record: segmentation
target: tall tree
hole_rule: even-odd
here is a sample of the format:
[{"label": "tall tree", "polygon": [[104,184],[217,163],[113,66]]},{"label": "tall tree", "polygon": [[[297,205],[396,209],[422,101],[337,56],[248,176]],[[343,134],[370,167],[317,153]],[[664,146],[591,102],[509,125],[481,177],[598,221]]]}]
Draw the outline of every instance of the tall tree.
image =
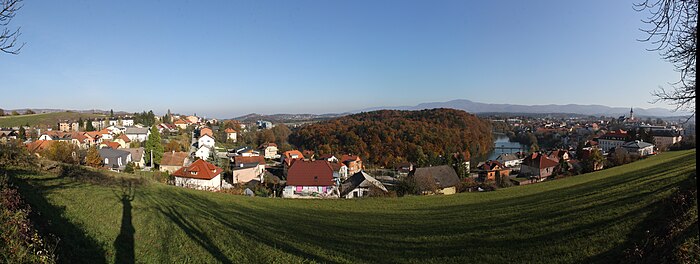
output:
[{"label": "tall tree", "polygon": [[95,131],[95,129],[93,125],[91,120],[88,120],[86,121],[85,130],[89,132],[91,131]]},{"label": "tall tree", "polygon": [[113,118],[114,116],[114,114],[113,109],[110,109],[110,118]]},{"label": "tall tree", "polygon": [[662,87],[651,94],[655,97],[654,103],[665,102],[675,105],[676,110],[690,110],[695,116],[696,76],[697,23],[698,17],[698,0],[646,0],[635,5],[635,9],[640,12],[646,12],[648,17],[642,22],[650,26],[643,30],[648,36],[640,41],[652,43],[653,47],[649,51],[658,51],[663,59],[673,64],[675,68],[680,74],[680,80],[673,84],[669,90]]},{"label": "tall tree", "polygon": [[26,131],[24,127],[25,126],[20,126],[19,130],[18,134],[19,132],[19,138],[24,141],[24,140],[28,139],[26,137]]},{"label": "tall tree", "polygon": [[[152,126],[151,129],[150,134],[146,142],[145,151],[144,156],[145,154],[145,159],[146,163],[151,164],[159,164],[162,158],[164,152],[164,148],[162,144],[160,135],[156,126]],[[153,157],[153,162],[151,162],[151,152]]]},{"label": "tall tree", "polygon": [[22,7],[21,0],[0,0],[0,25],[2,28],[0,31],[0,51],[11,54],[18,54],[24,45],[24,43],[20,44],[17,42],[18,38],[21,34],[20,32],[20,28],[13,30],[7,27],[16,14]]}]

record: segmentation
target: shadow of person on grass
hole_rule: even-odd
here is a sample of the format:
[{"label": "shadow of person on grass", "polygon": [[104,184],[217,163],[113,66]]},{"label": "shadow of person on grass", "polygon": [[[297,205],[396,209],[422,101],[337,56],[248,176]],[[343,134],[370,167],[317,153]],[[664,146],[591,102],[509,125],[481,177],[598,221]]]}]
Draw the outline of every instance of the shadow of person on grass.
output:
[{"label": "shadow of person on grass", "polygon": [[135,263],[134,242],[134,237],[135,229],[132,222],[132,207],[131,203],[134,199],[134,188],[132,182],[122,182],[121,193],[119,196],[123,208],[120,232],[114,242],[114,246],[116,251],[115,258],[115,263]]}]

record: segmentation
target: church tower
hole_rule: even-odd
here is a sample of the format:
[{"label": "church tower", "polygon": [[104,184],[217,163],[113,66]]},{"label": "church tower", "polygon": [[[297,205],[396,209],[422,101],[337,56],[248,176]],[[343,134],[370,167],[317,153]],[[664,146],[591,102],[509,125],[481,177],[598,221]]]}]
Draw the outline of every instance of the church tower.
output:
[{"label": "church tower", "polygon": [[634,115],[633,108],[630,109],[630,114],[629,118],[630,120],[634,120]]}]

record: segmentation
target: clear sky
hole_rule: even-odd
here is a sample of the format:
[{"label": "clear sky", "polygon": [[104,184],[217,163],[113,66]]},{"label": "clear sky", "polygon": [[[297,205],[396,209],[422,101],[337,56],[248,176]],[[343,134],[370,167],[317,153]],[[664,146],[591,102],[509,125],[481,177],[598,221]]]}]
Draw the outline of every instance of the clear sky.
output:
[{"label": "clear sky", "polygon": [[645,35],[639,31],[643,15],[632,10],[634,1],[379,1],[375,0],[331,1],[102,1],[85,0],[81,1],[26,1],[11,26],[22,26],[21,40],[27,43],[20,55],[0,55],[0,109],[21,108],[112,109],[132,112],[152,109],[158,114],[170,109],[175,112],[225,118],[251,113],[319,113],[342,112],[378,106],[413,105],[418,103],[462,99],[488,103],[534,104],[598,104],[629,107],[671,107],[649,104],[651,90],[679,79],[670,64],[661,60],[657,53],[645,51],[652,44],[637,42]]}]

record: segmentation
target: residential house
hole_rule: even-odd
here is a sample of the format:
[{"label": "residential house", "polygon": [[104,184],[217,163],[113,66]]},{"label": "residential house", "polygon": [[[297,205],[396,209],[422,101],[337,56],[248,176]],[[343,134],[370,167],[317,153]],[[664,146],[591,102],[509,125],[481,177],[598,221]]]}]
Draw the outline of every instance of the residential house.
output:
[{"label": "residential house", "polygon": [[207,127],[203,127],[199,129],[199,133],[200,137],[206,135],[207,135],[213,138],[214,136],[212,129]]},{"label": "residential house", "polygon": [[183,167],[171,174],[175,179],[175,185],[178,186],[203,190],[217,190],[221,189],[222,183],[222,179],[221,174],[224,170],[204,160],[197,160],[187,167]]},{"label": "residential house", "polygon": [[27,144],[27,148],[29,152],[37,156],[37,157],[41,157],[44,151],[47,149],[57,141],[49,140],[38,140]]},{"label": "residential house", "polygon": [[331,197],[338,197],[338,191],[336,183],[333,178],[333,171],[329,163],[323,160],[312,161],[296,160],[295,159],[288,171],[287,178],[287,182],[283,192],[283,197],[288,198],[308,198]]},{"label": "residential house", "polygon": [[348,199],[365,197],[370,195],[372,190],[380,191],[386,193],[388,191],[384,185],[379,181],[370,175],[362,171],[361,171],[351,176],[341,184],[340,190],[340,197]]},{"label": "residential house", "polygon": [[435,166],[419,168],[415,168],[408,176],[413,178],[418,186],[422,191],[423,194],[443,194],[448,195],[457,193],[457,186],[460,182],[458,175],[452,167],[448,165],[442,165],[440,166]]},{"label": "residential house", "polygon": [[64,122],[59,122],[59,131],[64,132],[78,131],[79,129],[79,125],[77,122],[67,121],[62,121]]},{"label": "residential house", "polygon": [[570,160],[572,158],[567,150],[552,150],[554,151],[550,151],[548,155],[549,158],[558,162],[562,159],[566,161]]},{"label": "residential house", "polygon": [[305,159],[312,160],[314,160],[315,156],[315,152],[311,150],[303,150],[302,153]]},{"label": "residential house", "polygon": [[212,150],[210,147],[206,146],[200,146],[196,152],[195,153],[195,157],[199,158],[203,160],[207,160],[210,158]]},{"label": "residential house", "polygon": [[151,133],[149,128],[129,127],[127,127],[125,133],[124,133],[131,141],[140,142],[144,142],[147,140]]},{"label": "residential house", "polygon": [[225,128],[226,137],[227,135],[227,140],[228,140],[235,143],[236,141],[237,143],[237,131],[231,128],[227,128],[226,130]]},{"label": "residential house", "polygon": [[318,157],[318,160],[326,160],[330,162],[331,163],[335,163],[339,162],[338,158],[331,154],[326,154]]},{"label": "residential house", "polygon": [[521,166],[520,174],[527,176],[532,177],[540,181],[545,179],[553,174],[555,170],[555,167],[559,164],[557,161],[550,158],[546,155],[538,153],[532,153],[525,158],[522,163]]},{"label": "residential house", "polygon": [[7,141],[16,139],[19,137],[19,133],[17,131],[11,130],[2,130],[4,131],[0,131],[0,142],[7,142]]},{"label": "residential house", "polygon": [[333,178],[339,183],[344,180],[348,178],[348,169],[346,165],[342,163],[336,162],[329,162],[333,170]]},{"label": "residential house", "polygon": [[121,148],[121,146],[118,142],[108,141],[103,141],[99,144],[98,148],[106,148],[117,149]]},{"label": "residential house", "polygon": [[244,156],[248,157],[255,156],[260,156],[260,153],[257,151],[252,149],[251,147],[246,146],[234,150],[236,156]]},{"label": "residential house", "polygon": [[195,116],[187,116],[186,118],[185,116],[185,120],[191,124],[196,124],[200,122],[200,121],[199,117]]},{"label": "residential house", "polygon": [[284,169],[284,175],[287,175],[289,167],[292,165],[293,161],[300,159],[304,159],[303,155],[300,151],[296,150],[288,150],[290,151],[285,151],[281,157],[281,162],[283,163]]},{"label": "residential house", "polygon": [[278,148],[276,144],[274,143],[265,143],[258,147],[259,151],[263,154],[264,158],[269,159],[271,159],[279,157],[278,153]]},{"label": "residential house", "polygon": [[160,167],[160,171],[165,172],[172,173],[178,170],[187,164],[189,159],[189,153],[185,152],[177,152],[173,151],[171,152],[165,152],[161,160]]},{"label": "residential house", "polygon": [[651,130],[650,133],[653,139],[653,144],[660,150],[665,150],[672,145],[682,140],[681,132],[677,130],[667,129],[663,129],[661,130]]},{"label": "residential house", "polygon": [[620,130],[611,131],[603,135],[598,138],[598,145],[605,153],[615,148],[620,146],[625,143],[628,139],[628,133],[624,130],[620,129]]},{"label": "residential house", "polygon": [[501,154],[495,159],[498,161],[503,164],[503,166],[511,168],[515,167],[521,164],[523,160],[514,154],[506,153],[502,154]]},{"label": "residential house", "polygon": [[189,123],[181,119],[178,119],[173,123],[177,128],[182,129],[187,129],[187,127]]},{"label": "residential house", "polygon": [[131,139],[127,136],[125,134],[121,134],[117,137],[112,141],[118,143],[121,148],[129,148],[131,141]]},{"label": "residential house", "polygon": [[103,120],[95,119],[90,121],[93,127],[94,128],[99,131],[100,130],[102,130],[105,126],[106,128],[105,122],[104,124]]},{"label": "residential house", "polygon": [[99,149],[99,153],[103,161],[103,167],[107,169],[119,172],[124,170],[127,163],[131,162],[131,153],[127,151],[116,149],[107,148]]},{"label": "residential house", "polygon": [[627,142],[626,143],[620,146],[620,148],[625,150],[625,151],[631,155],[637,155],[635,156],[643,157],[654,154],[654,145],[649,143],[638,140]]},{"label": "residential house", "polygon": [[348,168],[348,175],[352,175],[364,169],[363,168],[362,159],[358,156],[349,154],[351,155],[342,155],[340,161],[345,164]]},{"label": "residential house", "polygon": [[131,118],[122,118],[121,121],[121,126],[128,127],[134,126],[134,120]]},{"label": "residential house", "polygon": [[215,140],[212,136],[208,135],[201,135],[198,140],[198,147],[206,147],[213,148],[215,145]]},{"label": "residential house", "polygon": [[145,150],[142,146],[138,148],[124,148],[121,150],[128,151],[131,155],[131,160],[137,168],[144,168],[145,166],[145,157],[144,159]]},{"label": "residential house", "polygon": [[[232,167],[232,174],[233,172],[232,183],[235,184],[244,184],[256,180],[259,182],[263,182],[263,176],[265,172],[265,165],[263,157],[260,156],[256,157],[242,157],[238,156],[240,157],[235,157],[236,161]],[[261,164],[258,158],[263,159]]]},{"label": "residential house", "polygon": [[159,133],[163,134],[168,133],[177,133],[178,131],[178,127],[172,124],[165,123],[161,123],[157,126]]},{"label": "residential house", "polygon": [[497,181],[501,180],[501,177],[509,177],[510,173],[510,169],[500,162],[496,160],[490,160],[480,164],[477,166],[478,172],[478,180],[483,182],[488,181]]}]

